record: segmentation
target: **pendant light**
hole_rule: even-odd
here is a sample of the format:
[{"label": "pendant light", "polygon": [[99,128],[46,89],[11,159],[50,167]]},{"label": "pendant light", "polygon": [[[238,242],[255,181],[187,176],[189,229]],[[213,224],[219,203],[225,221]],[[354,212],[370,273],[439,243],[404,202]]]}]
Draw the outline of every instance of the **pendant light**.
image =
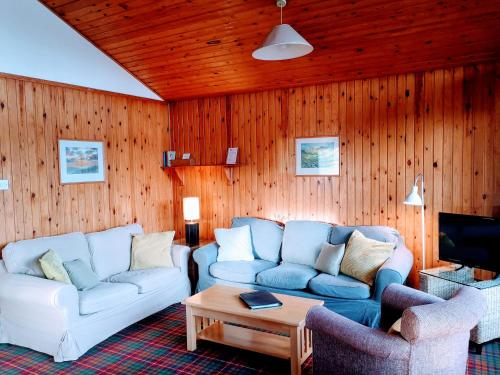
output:
[{"label": "pendant light", "polygon": [[283,24],[283,9],[286,5],[286,0],[277,0],[277,5],[280,9],[281,15],[281,23],[273,28],[260,48],[256,49],[252,54],[253,58],[260,60],[268,60],[270,61],[285,60],[301,57],[313,52],[313,46],[309,43],[297,32],[288,24]]}]

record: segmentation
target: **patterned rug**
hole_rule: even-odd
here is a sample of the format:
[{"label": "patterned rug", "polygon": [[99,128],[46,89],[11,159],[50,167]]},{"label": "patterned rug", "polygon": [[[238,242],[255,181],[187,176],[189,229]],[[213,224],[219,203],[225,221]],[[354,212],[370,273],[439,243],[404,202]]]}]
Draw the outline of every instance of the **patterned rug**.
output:
[{"label": "patterned rug", "polygon": [[[211,343],[200,341],[195,352],[186,351],[184,316],[185,312],[184,306],[176,304],[116,334],[92,349],[76,362],[54,363],[52,357],[27,349],[10,345],[0,345],[0,374],[6,374],[167,374],[288,374],[290,370],[287,361]],[[484,346],[482,355],[470,355],[468,365],[468,375],[496,374],[500,373],[500,341]],[[312,361],[310,357],[303,367],[303,374],[312,375]]]}]

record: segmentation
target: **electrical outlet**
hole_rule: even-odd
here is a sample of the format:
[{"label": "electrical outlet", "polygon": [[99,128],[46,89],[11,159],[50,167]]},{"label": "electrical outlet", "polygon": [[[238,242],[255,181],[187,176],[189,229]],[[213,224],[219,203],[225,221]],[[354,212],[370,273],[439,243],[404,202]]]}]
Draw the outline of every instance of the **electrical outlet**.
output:
[{"label": "electrical outlet", "polygon": [[7,180],[0,180],[0,190],[8,190],[9,188],[9,181]]}]

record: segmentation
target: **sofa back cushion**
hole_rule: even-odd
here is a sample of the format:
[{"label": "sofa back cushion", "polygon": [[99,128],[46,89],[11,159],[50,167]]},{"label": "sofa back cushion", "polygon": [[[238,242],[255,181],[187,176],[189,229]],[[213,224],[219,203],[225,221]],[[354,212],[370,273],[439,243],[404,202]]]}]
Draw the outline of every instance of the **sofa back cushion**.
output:
[{"label": "sofa back cushion", "polygon": [[40,265],[39,258],[50,249],[57,253],[63,262],[80,259],[89,266],[91,265],[89,251],[87,242],[83,233],[79,232],[75,232],[57,236],[45,237],[14,242],[8,244],[3,250],[2,255],[7,271],[11,273],[26,274],[36,276],[45,277]]},{"label": "sofa back cushion", "polygon": [[251,230],[251,234],[254,257],[257,259],[265,260],[276,263],[280,260],[280,252],[283,235],[283,227],[274,221],[250,217],[235,217],[232,221],[232,227],[239,227],[249,225]]},{"label": "sofa back cushion", "polygon": [[105,279],[110,276],[130,269],[131,257],[132,234],[142,234],[144,229],[138,224],[132,224],[126,226],[114,228],[99,232],[90,233],[86,235],[89,246],[91,256],[91,260],[93,269],[101,280]]},{"label": "sofa back cushion", "polygon": [[347,244],[353,232],[357,230],[362,233],[366,237],[378,241],[392,243],[397,244],[400,238],[399,232],[395,229],[390,227],[384,226],[334,226],[332,229],[329,242],[333,244]]},{"label": "sofa back cushion", "polygon": [[313,221],[288,221],[285,226],[282,249],[282,258],[284,262],[300,264],[314,267],[315,263],[324,243],[328,241],[332,225],[325,223]]}]

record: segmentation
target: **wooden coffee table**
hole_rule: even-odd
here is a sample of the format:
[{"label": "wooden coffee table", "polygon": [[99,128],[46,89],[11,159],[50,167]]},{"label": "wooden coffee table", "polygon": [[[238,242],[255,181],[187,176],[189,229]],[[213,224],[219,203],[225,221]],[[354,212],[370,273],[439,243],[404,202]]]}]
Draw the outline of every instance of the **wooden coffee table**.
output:
[{"label": "wooden coffee table", "polygon": [[197,340],[201,339],[291,360],[291,374],[300,374],[302,365],[312,352],[312,334],[305,326],[305,315],[312,306],[323,305],[323,301],[273,293],[284,305],[280,308],[252,311],[239,298],[239,294],[250,290],[220,285],[216,285],[186,299],[183,303],[186,307],[187,348],[190,352],[196,350]]}]

